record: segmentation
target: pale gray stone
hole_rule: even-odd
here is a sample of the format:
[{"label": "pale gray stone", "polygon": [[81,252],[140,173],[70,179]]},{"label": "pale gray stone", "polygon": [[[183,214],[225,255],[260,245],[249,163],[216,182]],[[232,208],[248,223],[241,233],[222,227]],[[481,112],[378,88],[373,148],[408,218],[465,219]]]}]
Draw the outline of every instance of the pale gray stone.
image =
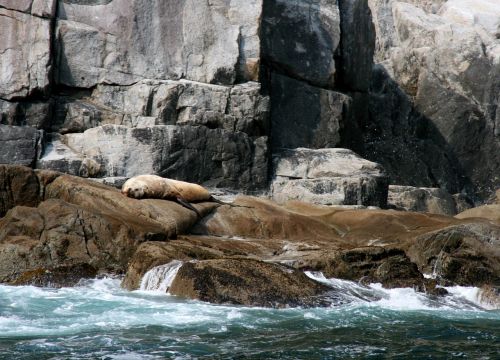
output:
[{"label": "pale gray stone", "polygon": [[253,136],[261,136],[269,133],[269,99],[261,94],[260,83],[249,82],[232,86],[213,85],[184,80],[174,81],[143,80],[131,86],[99,85],[87,97],[78,99],[60,98],[58,102],[57,118],[51,129],[61,133],[82,132],[90,128],[106,124],[123,125],[133,127],[140,127],[163,124],[168,125],[201,125],[211,128],[221,128],[230,131],[241,131]]},{"label": "pale gray stone", "polygon": [[[106,125],[87,130],[83,133],[67,134],[49,143],[43,155],[38,163],[40,168],[57,170],[68,169],[64,172],[87,177],[130,177],[142,174],[155,174],[218,187],[237,188],[250,190],[265,187],[267,180],[267,137],[252,139],[243,133],[234,133],[219,129],[211,129],[201,126],[176,126],[170,125],[132,128],[114,125]],[[62,163],[66,159],[72,160],[66,165]]]},{"label": "pale gray stone", "polygon": [[30,14],[41,17],[53,18],[55,14],[56,6],[56,0],[0,0],[0,7],[3,7],[7,9],[14,10]]},{"label": "pale gray stone", "polygon": [[275,201],[284,202],[291,200],[298,200],[327,205],[359,205],[385,207],[387,199],[387,179],[383,170],[380,165],[361,158],[351,150],[338,148],[334,149],[321,149],[315,150],[302,148],[291,150],[286,150],[274,157],[274,178],[271,188],[272,197]]},{"label": "pale gray stone", "polygon": [[[438,186],[451,192],[468,191],[468,181],[474,185],[473,191],[481,198],[487,198],[500,184],[500,140],[498,136],[500,89],[500,39],[498,32],[500,21],[500,3],[490,0],[427,0],[416,0],[401,2],[390,0],[369,0],[377,35],[376,59],[394,81],[394,86],[400,86],[410,97],[416,107],[406,114],[399,109],[406,101],[403,94],[394,101],[384,103],[387,109],[394,107],[393,113],[398,116],[388,119],[387,129],[395,128],[406,122],[416,129],[414,139],[407,141],[422,147],[422,141],[435,143],[423,146],[429,149],[422,152],[420,160],[424,160],[426,169],[421,173],[433,180],[425,186]],[[456,176],[443,177],[438,168],[446,169],[450,161],[454,164]],[[381,122],[379,108],[371,110],[377,124]],[[438,165],[435,154],[442,158],[441,153],[447,153],[442,164]],[[430,152],[431,148],[436,146],[442,150]],[[392,140],[388,146],[393,147],[397,141]],[[379,127],[381,133],[386,131]],[[452,178],[459,178],[458,182]]]},{"label": "pale gray stone", "polygon": [[[59,83],[71,86],[90,87],[100,83],[129,85],[141,78],[168,79],[185,78],[206,83],[233,84],[236,79],[257,80],[260,49],[258,33],[262,2],[258,0],[249,0],[199,2],[194,0],[132,0],[115,0],[110,2],[84,3],[65,1],[59,1],[58,42],[59,55],[58,78]],[[87,55],[85,61],[80,60],[82,51]]]},{"label": "pale gray stone", "polygon": [[9,36],[0,36],[0,98],[8,100],[20,97],[25,97],[35,92],[43,93],[47,91],[50,81],[49,76],[51,67],[50,50],[50,21],[16,11],[8,10],[0,8],[0,34],[9,34]]}]

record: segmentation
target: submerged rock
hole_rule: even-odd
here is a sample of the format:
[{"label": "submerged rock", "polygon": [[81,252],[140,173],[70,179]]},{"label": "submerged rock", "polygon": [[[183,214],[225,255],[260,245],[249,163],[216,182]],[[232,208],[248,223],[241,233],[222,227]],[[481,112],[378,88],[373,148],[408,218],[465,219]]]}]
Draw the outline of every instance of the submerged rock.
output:
[{"label": "submerged rock", "polygon": [[325,259],[325,264],[322,271],[326,277],[331,277],[362,282],[363,284],[380,283],[386,288],[408,287],[423,288],[423,277],[415,263],[412,263],[403,250],[394,248],[386,248],[375,246],[340,251]]},{"label": "submerged rock", "polygon": [[170,288],[171,294],[219,304],[230,304],[272,307],[301,306],[319,306],[329,304],[321,295],[328,293],[329,288],[309,278],[301,272],[280,265],[267,263],[261,261],[237,259],[219,259],[185,263],[181,266]]}]

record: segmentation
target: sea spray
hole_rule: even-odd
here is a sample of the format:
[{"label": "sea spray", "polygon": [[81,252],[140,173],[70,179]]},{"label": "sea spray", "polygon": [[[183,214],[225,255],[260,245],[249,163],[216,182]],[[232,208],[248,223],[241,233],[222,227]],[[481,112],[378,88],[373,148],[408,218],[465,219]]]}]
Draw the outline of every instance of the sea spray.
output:
[{"label": "sea spray", "polygon": [[147,291],[152,291],[164,293],[167,293],[178,271],[183,264],[183,261],[174,260],[166,264],[157,266],[149,270],[143,277],[141,281],[140,290]]}]

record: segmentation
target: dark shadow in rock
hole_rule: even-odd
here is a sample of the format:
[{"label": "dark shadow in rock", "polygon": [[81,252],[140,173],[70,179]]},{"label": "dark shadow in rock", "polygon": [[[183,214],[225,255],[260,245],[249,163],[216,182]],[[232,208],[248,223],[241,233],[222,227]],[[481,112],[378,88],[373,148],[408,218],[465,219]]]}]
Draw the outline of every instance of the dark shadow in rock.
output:
[{"label": "dark shadow in rock", "polygon": [[381,65],[375,65],[369,99],[368,110],[368,121],[362,129],[365,151],[361,154],[367,159],[381,163],[385,168],[393,184],[409,185],[419,187],[440,187],[451,193],[465,192],[470,195],[474,194],[474,187],[453,150],[433,122],[418,111],[411,100]]}]

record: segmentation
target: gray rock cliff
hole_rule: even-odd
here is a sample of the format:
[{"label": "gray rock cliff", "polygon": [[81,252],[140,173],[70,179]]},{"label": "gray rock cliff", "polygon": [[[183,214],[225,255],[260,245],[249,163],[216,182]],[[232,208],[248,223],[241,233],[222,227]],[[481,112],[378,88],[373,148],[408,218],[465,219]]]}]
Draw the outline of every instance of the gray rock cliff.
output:
[{"label": "gray rock cliff", "polygon": [[340,0],[336,2],[321,0],[244,0],[199,2],[192,0],[88,0],[0,0],[0,33],[9,35],[0,37],[0,162],[52,169],[92,178],[125,177],[147,172],[244,191],[267,188],[273,175],[272,157],[285,149],[345,147],[384,167],[390,184],[439,188],[452,194],[464,192],[478,201],[487,199],[500,185],[500,97],[500,6],[492,0]]}]

